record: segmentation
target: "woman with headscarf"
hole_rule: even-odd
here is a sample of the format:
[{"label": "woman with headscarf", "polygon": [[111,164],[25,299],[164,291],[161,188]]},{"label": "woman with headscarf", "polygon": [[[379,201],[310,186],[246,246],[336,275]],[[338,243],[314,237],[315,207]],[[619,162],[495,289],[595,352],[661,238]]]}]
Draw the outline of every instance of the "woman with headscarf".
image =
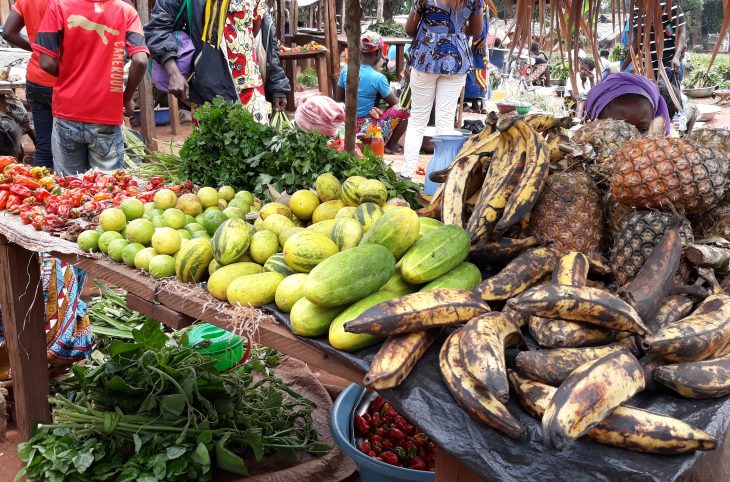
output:
[{"label": "woman with headscarf", "polygon": [[[399,107],[399,100],[392,91],[388,80],[379,70],[383,40],[379,34],[367,30],[362,36],[360,44],[361,58],[357,102],[357,127],[359,132],[365,133],[372,127],[379,127],[387,151],[393,154],[403,152],[398,143],[406,128],[409,113]],[[347,67],[344,67],[340,74],[337,91],[337,101],[344,102],[347,73]],[[377,107],[378,98],[383,98],[390,108],[384,111]]]},{"label": "woman with headscarf", "polygon": [[612,119],[623,120],[633,125],[642,133],[647,132],[654,118],[660,116],[665,119],[665,135],[669,134],[670,119],[667,105],[656,84],[645,77],[629,73],[622,72],[608,75],[605,79],[590,90],[587,95],[585,108],[586,116],[590,119]]},{"label": "woman with headscarf", "polygon": [[411,63],[410,86],[413,92],[410,119],[405,140],[404,164],[400,174],[410,178],[416,170],[425,129],[435,102],[436,135],[445,135],[453,132],[455,115],[461,91],[465,84],[466,73],[474,69],[468,36],[480,35],[483,28],[482,0],[416,0],[407,20],[406,32],[414,38],[410,54]]}]

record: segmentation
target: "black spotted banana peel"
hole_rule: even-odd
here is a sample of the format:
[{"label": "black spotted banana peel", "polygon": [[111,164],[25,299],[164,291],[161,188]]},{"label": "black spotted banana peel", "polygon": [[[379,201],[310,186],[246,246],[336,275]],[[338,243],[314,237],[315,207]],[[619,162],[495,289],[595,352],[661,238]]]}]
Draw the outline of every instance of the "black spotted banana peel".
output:
[{"label": "black spotted banana peel", "polygon": [[692,299],[686,295],[682,294],[675,294],[667,297],[662,301],[656,314],[645,322],[647,326],[653,333],[687,316],[691,313],[694,303]]},{"label": "black spotted banana peel", "polygon": [[645,391],[655,390],[659,387],[654,378],[654,370],[659,367],[666,365],[668,363],[659,355],[650,355],[646,355],[639,359],[639,361],[644,371],[645,383]]},{"label": "black spotted banana peel", "polygon": [[502,312],[506,317],[520,329],[521,329],[527,326],[530,319],[530,315],[514,310],[506,304],[503,307]]},{"label": "black spotted banana peel", "polygon": [[569,129],[572,124],[572,119],[568,117],[557,118],[550,114],[536,113],[538,114],[529,114],[524,117],[524,122],[534,130],[540,132],[544,132],[556,128],[560,128]]},{"label": "black spotted banana peel", "polygon": [[527,159],[521,177],[510,195],[501,218],[494,228],[495,233],[502,234],[510,227],[516,224],[531,211],[546,183],[549,172],[550,162],[544,140],[540,134],[532,130],[523,122],[519,122],[515,125],[520,129],[527,144]]},{"label": "black spotted banana peel", "polygon": [[373,359],[363,381],[364,385],[375,390],[394,388],[406,379],[417,362],[441,333],[442,329],[423,330],[405,334],[392,336],[385,341]]},{"label": "black spotted banana peel", "polygon": [[480,239],[477,243],[472,245],[470,255],[476,259],[486,264],[498,262],[502,262],[513,259],[526,249],[538,245],[538,240],[533,236],[519,239],[509,238],[499,238],[494,240]]},{"label": "black spotted banana peel", "polygon": [[377,336],[389,336],[452,325],[466,322],[479,315],[490,311],[489,307],[477,294],[465,290],[450,288],[439,288],[423,292],[412,293],[379,304],[367,310],[359,316],[345,324],[345,331],[352,333],[365,333]]},{"label": "black spotted banana peel", "polygon": [[[440,171],[433,171],[440,173],[448,173],[454,165],[456,161],[463,157],[485,153],[492,152],[496,143],[496,139],[493,135],[496,131],[496,119],[487,118],[485,121],[485,128],[479,133],[470,137],[461,147],[454,158],[454,160],[447,168]],[[431,179],[434,182],[445,182],[443,181],[438,181]]]},{"label": "black spotted banana peel", "polygon": [[658,311],[663,300],[669,295],[673,285],[673,280],[679,268],[682,254],[682,247],[679,233],[680,221],[675,220],[665,231],[660,240],[653,249],[650,255],[638,273],[625,289],[625,296],[643,320],[650,320]]},{"label": "black spotted banana peel", "polygon": [[558,388],[545,410],[542,421],[544,442],[550,447],[560,449],[566,448],[606,418],[618,406],[645,388],[644,373],[637,359],[626,350],[620,350],[583,364],[569,375]]},{"label": "black spotted banana peel", "polygon": [[590,262],[587,256],[579,252],[571,252],[562,256],[557,262],[552,275],[552,283],[554,284],[574,286],[579,287],[587,285],[588,275],[590,267]]},{"label": "black spotted banana peel", "polygon": [[444,381],[450,393],[456,401],[470,416],[496,430],[514,439],[520,439],[524,432],[524,428],[519,422],[507,409],[504,404],[500,402],[487,390],[479,385],[465,370],[461,359],[459,349],[461,330],[457,330],[448,337],[440,350],[439,359],[440,370]]},{"label": "black spotted banana peel", "polygon": [[468,180],[474,170],[481,164],[479,155],[475,154],[465,157],[463,157],[455,162],[445,182],[443,201],[441,211],[442,221],[446,224],[452,224],[464,227],[464,219],[465,204],[467,197],[466,189]]},{"label": "black spotted banana peel", "polygon": [[533,288],[516,298],[512,298],[508,302],[512,308],[545,318],[573,321],[593,324],[603,328],[634,333],[641,335],[646,334],[648,330],[634,308],[619,298],[603,290],[587,287],[578,287],[551,284]]},{"label": "black spotted banana peel", "polygon": [[661,355],[668,361],[678,363],[696,361],[701,361],[717,357],[730,347],[730,296],[720,294],[710,296],[704,300],[692,315],[667,326],[644,338],[642,345],[647,353]]},{"label": "black spotted banana peel", "polygon": [[522,351],[517,354],[515,362],[517,367],[521,373],[531,379],[551,385],[557,386],[561,384],[569,374],[582,365],[590,361],[595,360],[611,353],[623,350],[628,350],[626,343],[617,342],[612,344],[600,347],[566,348],[537,350],[533,351]]},{"label": "black spotted banana peel", "polygon": [[552,272],[558,259],[558,254],[556,250],[550,247],[537,247],[528,249],[514,259],[498,273],[482,282],[476,290],[485,301],[494,300],[506,300],[524,292],[547,274]]},{"label": "black spotted banana peel", "polygon": [[531,316],[528,323],[529,333],[542,348],[573,348],[602,346],[631,336],[631,333],[612,330],[585,323]]},{"label": "black spotted banana peel", "polygon": [[[598,443],[632,451],[667,455],[687,453],[697,450],[714,450],[717,446],[717,441],[713,436],[678,419],[654,412],[625,405],[620,405],[607,417],[586,433],[585,437]],[[510,370],[509,378],[521,406],[532,416],[541,421],[545,410],[558,389],[548,385],[521,377],[516,373]]]},{"label": "black spotted banana peel", "polygon": [[526,160],[526,145],[517,128],[511,127],[507,132],[501,134],[502,143],[495,152],[491,162],[476,204],[467,225],[467,230],[474,241],[490,235],[494,227],[499,220],[510,196],[522,175]]},{"label": "black spotted banana peel", "polygon": [[506,403],[509,398],[509,384],[507,379],[505,361],[505,349],[523,343],[522,335],[518,327],[506,316],[500,312],[490,312],[476,317],[469,321],[461,331],[459,346],[461,359],[465,369],[477,383],[484,387],[502,403]]},{"label": "black spotted banana peel", "polygon": [[444,195],[444,186],[445,185],[441,184],[433,195],[429,204],[421,208],[416,211],[419,217],[426,217],[439,220],[441,219],[441,211]]},{"label": "black spotted banana peel", "polygon": [[719,398],[730,394],[730,355],[725,355],[721,357],[703,361],[674,364],[657,367],[654,371],[654,379],[659,383],[672,389],[684,397],[691,398]]}]

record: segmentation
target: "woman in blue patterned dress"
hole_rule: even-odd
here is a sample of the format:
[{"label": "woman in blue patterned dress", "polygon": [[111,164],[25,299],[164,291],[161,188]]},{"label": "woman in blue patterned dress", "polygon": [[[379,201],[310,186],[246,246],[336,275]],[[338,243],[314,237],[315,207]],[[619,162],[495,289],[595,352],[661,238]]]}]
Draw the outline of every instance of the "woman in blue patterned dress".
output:
[{"label": "woman in blue patterned dress", "polygon": [[400,174],[410,178],[416,170],[425,128],[427,124],[435,101],[435,113],[436,135],[451,134],[460,93],[465,84],[467,72],[473,71],[471,47],[468,37],[480,35],[483,28],[482,0],[416,0],[407,20],[406,31],[414,39],[410,52],[411,75],[410,84],[412,91],[419,94],[412,97],[411,115],[405,137],[404,155],[405,161]]}]

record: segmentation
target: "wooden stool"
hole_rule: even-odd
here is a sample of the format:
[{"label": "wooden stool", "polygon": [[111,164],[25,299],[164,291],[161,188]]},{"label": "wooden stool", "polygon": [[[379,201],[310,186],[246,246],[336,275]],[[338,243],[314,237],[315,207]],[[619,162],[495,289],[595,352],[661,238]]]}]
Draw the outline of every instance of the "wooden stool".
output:
[{"label": "wooden stool", "polygon": [[284,66],[286,74],[290,82],[291,90],[287,96],[287,110],[294,110],[295,106],[295,93],[297,89],[297,75],[296,60],[314,59],[317,74],[319,91],[325,95],[330,96],[330,88],[327,73],[327,67],[326,60],[328,49],[321,49],[319,50],[294,52],[295,51],[286,51],[280,53],[280,59]]}]

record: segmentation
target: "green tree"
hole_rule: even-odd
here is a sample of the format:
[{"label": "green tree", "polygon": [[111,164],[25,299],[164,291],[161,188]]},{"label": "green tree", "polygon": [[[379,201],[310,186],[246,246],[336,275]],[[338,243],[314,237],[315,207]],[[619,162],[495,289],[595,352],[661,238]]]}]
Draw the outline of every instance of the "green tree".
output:
[{"label": "green tree", "polygon": [[722,0],[705,0],[704,7],[702,15],[703,19],[702,28],[702,35],[706,36],[709,34],[718,33],[722,25],[723,17],[723,11]]},{"label": "green tree", "polygon": [[702,26],[703,22],[704,0],[684,0],[680,3],[685,14],[687,24],[686,25],[688,47],[702,42]]}]

